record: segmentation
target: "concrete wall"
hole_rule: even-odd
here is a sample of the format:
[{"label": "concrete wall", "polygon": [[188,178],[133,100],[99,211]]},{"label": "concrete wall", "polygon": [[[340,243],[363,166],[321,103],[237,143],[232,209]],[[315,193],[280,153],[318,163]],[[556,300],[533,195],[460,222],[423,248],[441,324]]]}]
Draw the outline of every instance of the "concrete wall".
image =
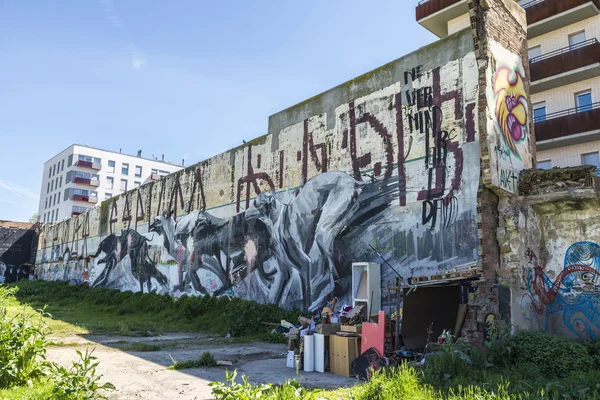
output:
[{"label": "concrete wall", "polygon": [[500,205],[500,228],[498,233],[502,254],[502,267],[498,271],[500,283],[511,288],[511,322],[515,328],[541,329],[576,339],[596,338],[600,332],[600,224],[598,181],[592,167],[581,167],[572,169],[559,169],[551,171],[527,171],[519,185],[530,192],[518,202],[502,201]]},{"label": "concrete wall", "polygon": [[[479,178],[479,138],[475,123],[478,94],[477,70],[471,33],[466,30],[415,52],[270,117],[267,135],[174,174],[102,203],[100,208],[43,229],[35,272],[39,279],[75,279],[97,286],[131,290],[218,295],[225,293],[284,306],[314,310],[334,295],[348,303],[351,262],[370,261],[382,263],[381,255],[404,277],[428,275],[478,260],[476,213]],[[397,277],[389,266],[382,265],[382,283]]]},{"label": "concrete wall", "polygon": [[38,239],[37,232],[38,226],[30,223],[23,223],[7,221],[0,221],[0,283],[6,283],[15,282],[21,279],[25,279],[29,277],[30,268],[34,262]]}]

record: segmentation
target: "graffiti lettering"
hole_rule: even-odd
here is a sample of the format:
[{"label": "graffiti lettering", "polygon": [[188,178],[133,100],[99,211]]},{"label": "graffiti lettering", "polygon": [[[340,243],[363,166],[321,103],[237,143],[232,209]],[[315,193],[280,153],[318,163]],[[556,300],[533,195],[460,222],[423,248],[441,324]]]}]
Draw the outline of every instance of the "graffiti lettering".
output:
[{"label": "graffiti lettering", "polygon": [[501,187],[512,192],[514,192],[516,188],[516,183],[518,180],[518,175],[516,175],[514,171],[507,170],[501,169],[500,172],[500,183]]}]

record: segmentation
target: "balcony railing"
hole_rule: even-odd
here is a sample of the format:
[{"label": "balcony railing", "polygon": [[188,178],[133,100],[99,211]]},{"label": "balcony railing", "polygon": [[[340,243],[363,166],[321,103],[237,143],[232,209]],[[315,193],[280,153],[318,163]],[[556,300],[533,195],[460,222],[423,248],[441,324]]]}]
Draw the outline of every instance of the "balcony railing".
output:
[{"label": "balcony railing", "polygon": [[416,10],[416,17],[417,21],[455,4],[462,0],[421,0],[418,4]]},{"label": "balcony railing", "polygon": [[81,214],[84,212],[77,212],[73,211],[71,214],[72,216],[76,216]]},{"label": "balcony railing", "polygon": [[569,53],[573,51],[590,45],[599,43],[596,38],[592,38],[585,41],[556,50],[539,56],[533,58],[529,60],[530,64],[551,58],[562,54]]},{"label": "balcony railing", "polygon": [[73,182],[77,184],[79,184],[97,187],[99,186],[99,180],[95,179],[84,178],[80,177],[75,177]]},{"label": "balcony railing", "polygon": [[76,194],[75,193],[72,197],[72,200],[77,201],[85,201],[85,202],[89,201],[89,196],[80,195]]},{"label": "balcony railing", "polygon": [[90,161],[77,160],[75,164],[75,165],[80,167],[89,168],[97,170],[100,170],[101,168],[101,164],[97,163],[89,162]]},{"label": "balcony railing", "polygon": [[529,38],[535,37],[548,32],[559,29],[563,27],[593,16],[597,14],[600,7],[600,0],[534,0],[520,5],[525,9],[529,26],[528,33]]},{"label": "balcony railing", "polygon": [[600,101],[589,105],[577,107],[541,116],[535,119],[535,125],[536,139],[538,142],[546,140],[555,139],[596,130],[600,127]]},{"label": "balcony railing", "polygon": [[[536,93],[597,76],[600,75],[600,68],[593,68],[594,65],[600,65],[600,44],[596,37],[583,42],[556,50],[533,58],[529,60],[532,84],[531,89],[532,93]],[[547,79],[553,76],[560,76],[560,79]],[[564,75],[568,72],[572,74]]]}]

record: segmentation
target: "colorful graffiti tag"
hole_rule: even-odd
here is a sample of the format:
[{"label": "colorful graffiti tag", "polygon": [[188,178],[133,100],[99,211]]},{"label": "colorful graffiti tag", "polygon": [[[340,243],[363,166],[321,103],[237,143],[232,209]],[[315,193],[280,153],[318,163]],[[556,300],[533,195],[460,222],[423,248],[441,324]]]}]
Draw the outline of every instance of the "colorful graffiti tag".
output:
[{"label": "colorful graffiti tag", "polygon": [[[581,339],[596,338],[600,332],[600,245],[592,242],[579,242],[572,245],[567,249],[564,260],[564,266],[554,280],[550,279],[538,262],[538,257],[530,250],[526,253],[529,265],[527,280],[527,291],[521,298],[522,314],[524,318],[537,324],[540,329],[548,330],[565,329]],[[556,318],[560,321],[558,327],[551,328],[551,321]]]},{"label": "colorful graffiti tag", "polygon": [[489,83],[486,90],[490,116],[487,128],[489,148],[494,150],[490,155],[490,163],[493,168],[492,183],[497,186],[511,193],[516,193],[518,178],[520,171],[532,165],[529,146],[529,124],[531,123],[529,113],[529,102],[525,82],[526,75],[522,58],[503,47],[491,39],[490,46],[493,54],[493,58],[488,71]]},{"label": "colorful graffiti tag", "polygon": [[517,148],[516,144],[524,141],[527,135],[527,95],[525,91],[523,73],[516,67],[501,66],[495,71],[494,82],[494,92],[496,96],[496,117],[504,142],[512,154],[521,160],[521,156]]},{"label": "colorful graffiti tag", "polygon": [[[36,271],[41,279],[62,280],[79,279],[83,270],[91,286],[136,291],[196,295],[235,296],[285,307],[315,311],[336,295],[342,302],[350,303],[352,262],[381,262],[381,256],[405,277],[435,274],[445,269],[468,264],[477,259],[477,193],[480,171],[480,149],[475,124],[477,69],[473,52],[440,65],[416,66],[398,61],[398,81],[338,103],[332,103],[313,115],[288,119],[271,134],[102,203],[101,207],[45,229]],[[381,280],[396,278],[395,271],[383,264]],[[461,40],[470,45],[472,38],[465,34]]]}]

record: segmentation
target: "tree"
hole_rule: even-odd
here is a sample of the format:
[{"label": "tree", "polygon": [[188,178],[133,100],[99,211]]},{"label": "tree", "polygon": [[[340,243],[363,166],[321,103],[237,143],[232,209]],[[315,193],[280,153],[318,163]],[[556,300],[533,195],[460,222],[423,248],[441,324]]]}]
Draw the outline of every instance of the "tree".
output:
[{"label": "tree", "polygon": [[38,214],[37,212],[35,213],[29,218],[29,222],[32,223],[34,223],[38,221]]}]

